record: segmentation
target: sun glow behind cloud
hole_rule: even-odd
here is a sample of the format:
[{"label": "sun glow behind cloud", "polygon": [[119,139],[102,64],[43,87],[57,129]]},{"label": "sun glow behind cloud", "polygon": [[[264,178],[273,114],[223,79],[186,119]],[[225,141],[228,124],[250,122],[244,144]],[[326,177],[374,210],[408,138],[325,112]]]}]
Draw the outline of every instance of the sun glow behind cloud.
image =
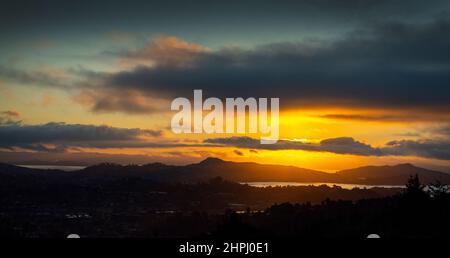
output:
[{"label": "sun glow behind cloud", "polygon": [[[229,160],[240,161],[246,161],[251,160],[259,163],[292,165],[326,171],[331,171],[370,164],[394,164],[398,162],[405,162],[438,163],[445,167],[449,162],[439,161],[427,162],[426,160],[415,157],[378,157],[335,154],[328,152],[313,152],[301,150],[256,150],[231,147],[184,146],[150,147],[130,147],[117,148],[90,148],[80,147],[73,149],[68,149],[68,153],[86,152],[125,155],[143,155],[148,156],[150,160],[163,160],[168,163],[183,164],[197,161],[210,156],[214,156]],[[356,139],[362,139],[367,143],[376,146],[380,146],[406,132],[411,132],[410,136],[402,136],[402,138],[416,139],[417,135],[413,134],[415,128],[419,131],[429,122],[392,119],[392,112],[380,110],[329,109],[325,107],[319,108],[290,110],[282,111],[280,115],[280,138],[305,143],[317,143],[324,139],[346,136],[350,134]],[[79,107],[75,103],[67,107],[58,108],[58,102],[44,104],[38,102],[21,110],[23,123],[35,124],[44,123],[49,120],[57,120],[71,123],[100,124],[106,124],[117,127],[159,129],[163,130],[163,135],[156,142],[171,142],[188,145],[193,144],[201,145],[204,140],[209,138],[239,136],[248,136],[256,138],[260,135],[238,134],[229,135],[221,134],[199,134],[175,135],[169,130],[170,120],[173,112],[169,112],[131,116],[123,113],[91,113]],[[367,119],[385,116],[391,114],[386,121],[379,119]],[[142,142],[155,142],[155,139],[141,139]],[[56,100],[60,101],[65,96],[59,96]]]},{"label": "sun glow behind cloud", "polygon": [[[295,165],[329,171],[361,165],[403,162],[416,162],[449,166],[450,155],[446,150],[450,137],[447,128],[450,121],[447,67],[450,60],[447,55],[448,33],[444,33],[450,24],[447,18],[437,19],[436,11],[447,10],[448,3],[442,2],[427,5],[427,14],[423,13],[422,2],[411,3],[408,15],[381,2],[369,7],[379,11],[373,13],[355,6],[348,6],[353,12],[365,14],[359,17],[341,14],[348,12],[334,4],[299,3],[278,13],[267,13],[255,6],[244,17],[225,6],[205,13],[216,13],[215,18],[191,19],[185,16],[200,11],[195,8],[189,12],[167,9],[186,20],[174,29],[159,12],[148,18],[148,13],[154,9],[166,10],[164,6],[153,6],[145,12],[134,11],[130,26],[112,26],[118,21],[105,17],[99,18],[97,26],[76,27],[78,23],[89,22],[75,11],[69,22],[64,16],[55,18],[73,29],[59,31],[26,16],[24,22],[37,25],[26,29],[17,24],[16,30],[38,30],[25,37],[20,33],[9,32],[1,42],[0,75],[0,111],[18,111],[22,127],[58,122],[119,128],[136,128],[162,131],[161,135],[154,138],[140,138],[133,142],[108,144],[66,143],[66,154],[77,152],[91,152],[122,155],[147,155],[150,160],[160,160],[170,163],[189,163],[210,156],[216,156],[231,160]],[[208,134],[174,135],[170,130],[170,101],[176,97],[190,97],[193,89],[198,88],[213,97],[281,97],[280,136],[292,149],[256,149],[224,145],[211,146],[204,142],[210,138],[243,137],[260,138],[259,134]],[[319,145],[325,140],[369,151],[360,155],[338,153],[344,150]],[[399,18],[395,21],[365,22],[379,19],[377,12]],[[4,141],[2,150],[11,151],[14,147],[7,136],[0,136]],[[314,145],[315,151],[305,150],[306,143]],[[315,9],[330,11],[326,18]],[[390,148],[388,153],[377,153],[381,148]],[[215,11],[225,9],[229,11],[225,16]],[[6,15],[4,24],[13,23]],[[48,145],[61,143],[41,142]],[[350,20],[339,20],[345,16]]]}]

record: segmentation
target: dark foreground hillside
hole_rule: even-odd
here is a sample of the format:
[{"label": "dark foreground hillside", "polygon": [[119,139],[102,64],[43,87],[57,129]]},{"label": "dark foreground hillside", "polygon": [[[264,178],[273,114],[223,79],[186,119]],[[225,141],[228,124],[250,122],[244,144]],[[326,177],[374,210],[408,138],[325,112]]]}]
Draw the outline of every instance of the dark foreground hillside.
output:
[{"label": "dark foreground hillside", "polygon": [[0,237],[11,238],[63,238],[72,232],[89,238],[108,237],[139,237],[162,238],[186,237],[205,238],[306,237],[363,237],[370,233],[376,232],[386,237],[446,237],[449,231],[450,199],[444,187],[433,188],[434,192],[425,193],[417,179],[411,180],[407,190],[378,188],[349,190],[338,187],[310,186],[257,188],[216,178],[197,183],[167,183],[131,175],[91,177],[83,174],[82,178],[57,174],[53,171],[33,171],[11,167],[15,171],[1,173],[0,188]]},{"label": "dark foreground hillside", "polygon": [[366,199],[355,202],[341,200],[337,201],[327,200],[318,205],[311,205],[310,203],[298,204],[285,203],[273,205],[262,213],[251,213],[239,214],[229,212],[224,215],[223,222],[214,234],[216,237],[231,238],[238,236],[245,238],[307,238],[363,238],[374,232],[384,238],[449,238],[448,233],[450,229],[450,196],[448,188],[444,187],[434,193],[425,193],[420,186],[413,182],[404,192],[393,196],[375,199]]}]

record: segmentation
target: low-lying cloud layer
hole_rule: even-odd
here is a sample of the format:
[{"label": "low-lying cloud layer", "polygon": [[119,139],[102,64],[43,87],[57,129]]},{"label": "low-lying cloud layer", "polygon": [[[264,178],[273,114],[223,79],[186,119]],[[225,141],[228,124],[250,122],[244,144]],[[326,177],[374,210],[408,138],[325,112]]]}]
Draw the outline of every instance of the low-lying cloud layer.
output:
[{"label": "low-lying cloud layer", "polygon": [[101,148],[144,147],[158,145],[154,143],[149,143],[143,139],[161,136],[161,131],[150,130],[121,128],[106,126],[58,123],[52,122],[51,123],[35,125],[24,125],[20,123],[4,123],[0,124],[0,148],[9,149],[14,149],[18,148],[36,151],[52,151],[59,152],[64,151],[68,148],[79,147]]},{"label": "low-lying cloud layer", "polygon": [[298,150],[322,152],[329,152],[339,154],[347,154],[365,156],[413,156],[436,159],[446,160],[450,160],[450,140],[401,140],[388,142],[384,147],[375,147],[358,141],[350,137],[346,137],[332,138],[323,140],[318,143],[311,143],[294,141],[282,140],[275,144],[269,145],[260,145],[259,140],[248,137],[230,137],[228,138],[216,138],[206,139],[204,143],[218,144],[224,146],[253,149],[276,150]]},{"label": "low-lying cloud layer", "polygon": [[[1,113],[3,117],[0,124],[0,149],[33,151],[40,152],[64,152],[69,149],[76,150],[80,148],[95,148],[99,149],[112,148],[167,148],[190,147],[208,147],[213,148],[230,147],[248,149],[249,152],[257,154],[259,150],[300,150],[318,152],[325,152],[363,156],[413,156],[444,160],[450,160],[450,144],[448,127],[434,128],[430,130],[440,132],[440,137],[433,139],[403,140],[393,140],[380,147],[375,147],[369,144],[356,140],[351,137],[342,137],[325,139],[317,143],[311,142],[284,140],[279,140],[276,144],[264,145],[257,139],[246,137],[210,138],[200,142],[184,142],[162,137],[162,131],[133,128],[121,128],[106,126],[61,123],[51,122],[46,124],[30,125],[23,124],[16,120],[5,120],[5,116],[19,118],[19,113],[12,111],[6,111]],[[243,151],[235,149],[234,154],[242,157]]]}]

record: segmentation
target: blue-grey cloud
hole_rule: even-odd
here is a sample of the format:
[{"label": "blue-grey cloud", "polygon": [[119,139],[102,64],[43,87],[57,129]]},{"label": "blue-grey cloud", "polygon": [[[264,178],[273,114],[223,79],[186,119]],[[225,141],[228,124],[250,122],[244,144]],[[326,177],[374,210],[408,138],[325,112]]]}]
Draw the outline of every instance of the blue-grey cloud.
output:
[{"label": "blue-grey cloud", "polygon": [[24,70],[17,68],[7,66],[3,65],[0,65],[0,78],[4,78],[10,81],[16,82],[22,84],[28,84],[47,87],[67,88],[71,87],[71,83],[66,80],[49,72],[33,70]]},{"label": "blue-grey cloud", "polygon": [[318,143],[310,143],[282,140],[275,144],[269,145],[264,145],[260,144],[259,140],[248,137],[231,137],[227,138],[214,138],[206,139],[204,143],[218,144],[224,146],[228,146],[252,149],[275,150],[299,150],[321,152],[327,152],[339,154],[347,154],[363,156],[413,156],[444,160],[450,160],[450,140],[399,140],[389,142],[384,146],[380,147],[376,147],[357,141],[350,137],[344,137],[325,139]]},{"label": "blue-grey cloud", "polygon": [[349,137],[343,137],[327,139],[323,140],[319,143],[300,142],[298,141],[280,140],[275,144],[260,144],[260,140],[249,137],[241,137],[233,136],[235,137],[221,138],[210,138],[205,140],[204,143],[217,144],[221,144],[225,146],[230,146],[255,150],[255,149],[274,150],[299,150],[312,151],[331,152],[340,154],[371,155],[379,156],[382,154],[380,150],[369,145],[355,140]]},{"label": "blue-grey cloud", "polygon": [[[157,56],[147,56],[154,61],[153,66],[140,65],[131,70],[114,73],[103,73],[91,74],[91,79],[84,82],[91,88],[114,90],[119,91],[137,90],[148,96],[171,98],[179,96],[192,96],[192,89],[203,89],[206,96],[227,97],[233,96],[252,97],[280,97],[282,107],[309,105],[352,106],[363,106],[383,108],[408,108],[445,112],[450,110],[450,53],[447,48],[450,44],[450,20],[438,19],[430,22],[415,24],[392,22],[379,24],[351,33],[344,39],[329,42],[315,41],[276,43],[264,45],[251,49],[228,48],[215,51],[190,51],[186,57],[168,61]],[[164,51],[171,52],[170,46]]]},{"label": "blue-grey cloud", "polygon": [[387,155],[414,156],[437,159],[446,160],[450,160],[450,140],[397,140],[386,143],[386,147],[383,148],[383,152]]},{"label": "blue-grey cloud", "polygon": [[6,123],[0,124],[0,148],[9,149],[19,148],[37,151],[63,151],[69,148],[83,147],[98,148],[153,147],[151,146],[161,147],[162,144],[147,141],[142,139],[142,137],[153,138],[161,136],[161,131],[133,128],[133,129],[91,125],[58,123],[52,122],[51,123],[35,125],[24,125],[20,123]]}]

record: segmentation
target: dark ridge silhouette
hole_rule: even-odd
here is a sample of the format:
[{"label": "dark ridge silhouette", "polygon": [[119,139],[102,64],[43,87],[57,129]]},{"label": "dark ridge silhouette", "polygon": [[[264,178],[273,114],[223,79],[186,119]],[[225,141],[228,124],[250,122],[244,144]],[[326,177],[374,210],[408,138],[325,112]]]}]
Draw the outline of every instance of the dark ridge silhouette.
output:
[{"label": "dark ridge silhouette", "polygon": [[0,166],[0,174],[6,171],[17,171],[22,173],[31,172],[44,172],[54,178],[68,178],[72,180],[97,181],[106,181],[121,177],[136,177],[163,182],[195,183],[217,177],[236,182],[296,182],[315,183],[313,182],[358,184],[367,185],[403,185],[411,175],[418,175],[426,185],[438,181],[445,184],[450,184],[450,174],[426,169],[407,164],[401,164],[393,166],[368,166],[340,171],[336,173],[327,173],[319,171],[291,166],[261,164],[250,162],[236,162],[226,161],[216,158],[208,158],[198,163],[181,166],[166,165],[161,163],[154,163],[143,165],[122,165],[110,163],[104,163],[88,167],[78,171],[73,171],[69,173],[56,170],[48,170],[30,169],[4,164]]},{"label": "dark ridge silhouette", "polygon": [[[31,238],[38,237],[61,238],[75,231],[83,237],[131,237],[176,238],[180,237],[242,239],[284,237],[334,238],[341,237],[360,238],[375,232],[386,238],[408,237],[413,238],[445,237],[449,229],[450,203],[448,187],[441,183],[435,183],[426,191],[420,175],[430,178],[443,178],[441,173],[403,164],[396,166],[366,167],[343,171],[336,175],[288,166],[264,165],[253,163],[239,163],[210,158],[198,163],[185,166],[172,166],[156,163],[139,166],[104,163],[73,172],[33,169],[0,163],[0,238]],[[349,180],[353,177],[358,181],[380,182],[405,177],[406,189],[397,188],[345,189],[335,186],[296,186],[259,188],[228,181],[238,179],[262,180],[309,180],[313,178],[322,180],[329,175],[334,180]],[[225,175],[229,180],[220,177],[216,175]]]},{"label": "dark ridge silhouette", "polygon": [[407,181],[410,176],[418,175],[423,183],[428,184],[438,181],[448,184],[450,184],[450,174],[421,168],[408,163],[391,166],[368,166],[352,169],[344,170],[337,172],[337,175],[347,182],[351,181],[358,184],[365,184],[369,182],[368,184],[387,184],[400,185]]},{"label": "dark ridge silhouette", "polygon": [[[436,183],[430,192],[426,191],[418,175],[409,177],[405,189],[379,188],[350,190],[335,186],[298,186],[258,188],[227,181],[219,177],[191,184],[161,182],[150,179],[148,167],[161,171],[161,164],[123,166],[111,164],[100,164],[75,173],[69,172],[35,170],[0,164],[0,238],[64,238],[70,233],[77,232],[82,238],[117,237],[184,238],[241,239],[305,237],[310,238],[364,238],[370,233],[378,233],[384,238],[419,238],[446,237],[450,229],[450,196],[447,186]],[[214,160],[223,166],[230,166],[229,162]],[[205,166],[201,163],[190,166]],[[213,160],[207,160],[208,167]]]},{"label": "dark ridge silhouette", "polygon": [[369,166],[340,171],[336,173],[327,173],[315,170],[307,169],[291,166],[258,164],[253,162],[236,162],[226,161],[216,158],[208,158],[200,162],[184,166],[173,166],[160,163],[155,163],[139,166],[133,165],[123,166],[115,164],[103,164],[89,167],[81,171],[99,176],[120,176],[124,174],[132,176],[137,176],[159,181],[174,182],[195,182],[207,180],[216,177],[220,177],[230,181],[241,182],[272,181],[277,182],[308,182],[341,183],[375,185],[402,185],[412,175],[419,175],[422,181],[427,184],[438,181],[443,183],[450,184],[450,174],[430,170],[414,166],[410,164],[403,164],[392,166]]},{"label": "dark ridge silhouette", "polygon": [[200,165],[208,166],[208,165],[212,166],[217,165],[222,165],[227,162],[223,160],[218,158],[213,157],[209,157],[198,163]]}]

